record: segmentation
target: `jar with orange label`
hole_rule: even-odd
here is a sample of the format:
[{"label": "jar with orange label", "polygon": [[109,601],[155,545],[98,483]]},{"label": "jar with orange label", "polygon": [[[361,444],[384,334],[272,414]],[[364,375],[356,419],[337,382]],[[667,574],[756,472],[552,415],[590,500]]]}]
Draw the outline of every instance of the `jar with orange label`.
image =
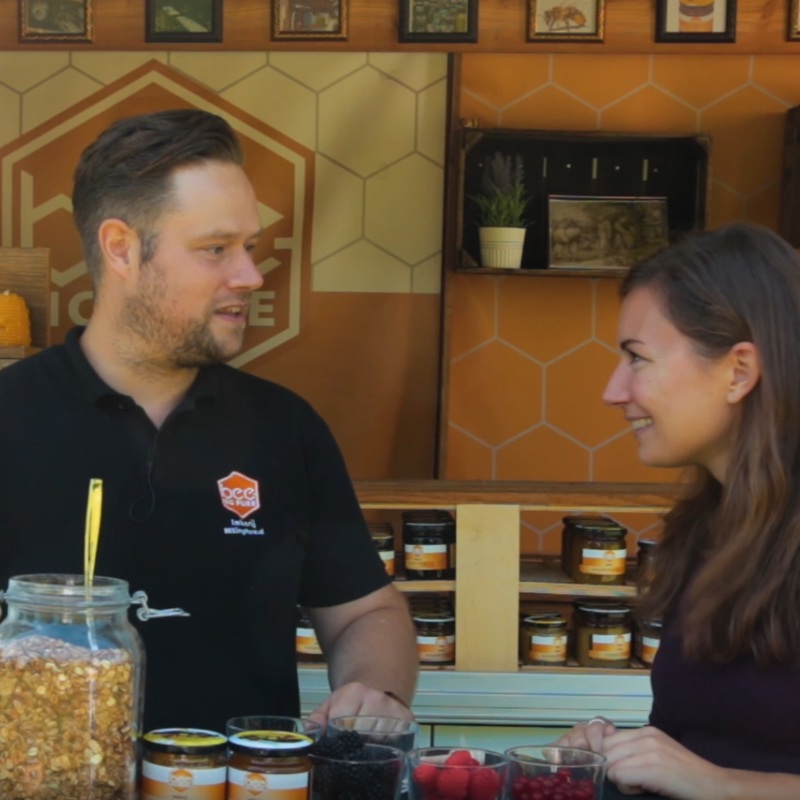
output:
[{"label": "jar with orange label", "polygon": [[324,655],[316,635],[312,622],[303,608],[299,606],[297,608],[297,616],[295,648],[298,661],[316,663],[324,661]]},{"label": "jar with orange label", "polygon": [[662,626],[662,621],[653,619],[640,620],[635,639],[635,653],[644,666],[651,666],[660,645]]},{"label": "jar with orange label", "polygon": [[312,738],[303,734],[286,731],[248,731],[232,735],[229,740],[228,783],[228,800],[310,800],[312,764],[308,753],[313,743]]},{"label": "jar with orange label", "polygon": [[226,800],[227,755],[226,750],[227,739],[223,734],[202,729],[187,728],[183,729],[158,729],[144,735],[141,777],[141,800],[154,800],[166,797],[179,797],[186,800]]},{"label": "jar with orange label", "polygon": [[615,524],[614,520],[607,516],[587,513],[588,514],[571,515],[563,516],[562,521],[563,525],[561,541],[561,566],[563,571],[569,575],[571,570],[570,563],[572,556],[572,535],[575,528],[582,525],[584,526],[599,523],[600,525]]},{"label": "jar with orange label", "polygon": [[524,617],[520,627],[520,658],[523,665],[556,666],[566,665],[568,640],[567,621],[562,614],[555,612],[543,612]]},{"label": "jar with orange label", "polygon": [[442,666],[455,664],[455,617],[445,612],[430,611],[413,615],[413,621],[416,628],[416,638],[420,664]]},{"label": "jar with orange label", "polygon": [[575,657],[580,667],[626,668],[630,666],[632,638],[632,610],[623,604],[598,600],[580,600],[575,602],[575,610],[573,616]]},{"label": "jar with orange label", "polygon": [[568,562],[568,576],[577,583],[612,585],[624,584],[625,579],[627,553],[626,540],[627,529],[612,520],[604,521],[579,520],[572,524],[570,539],[570,550]]},{"label": "jar with orange label", "polygon": [[374,543],[388,575],[394,576],[395,572],[395,546],[394,531],[391,523],[369,523],[368,526],[373,543]]},{"label": "jar with orange label", "polygon": [[449,512],[441,510],[420,510],[403,512],[403,534],[406,578],[413,580],[424,580],[451,579],[455,577],[455,520]]},{"label": "jar with orange label", "polygon": [[638,578],[640,585],[647,585],[651,582],[653,575],[653,562],[657,540],[641,539],[638,541],[637,558],[637,562]]}]

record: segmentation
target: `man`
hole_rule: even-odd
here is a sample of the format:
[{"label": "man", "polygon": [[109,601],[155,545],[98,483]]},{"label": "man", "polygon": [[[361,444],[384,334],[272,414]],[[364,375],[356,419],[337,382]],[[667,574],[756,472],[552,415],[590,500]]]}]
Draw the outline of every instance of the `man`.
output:
[{"label": "man", "polygon": [[96,574],[127,579],[132,590],[145,590],[154,608],[181,607],[191,615],[139,624],[147,652],[145,727],[190,725],[220,729],[229,716],[252,713],[297,714],[299,710],[294,644],[296,603],[307,607],[327,656],[332,695],[315,713],[316,719],[359,713],[407,717],[417,671],[413,629],[404,600],[390,583],[370,539],[339,451],[325,424],[306,403],[288,390],[221,364],[241,350],[250,296],[263,280],[251,257],[261,231],[255,194],[243,170],[241,146],[225,120],[200,110],[172,110],[117,121],[83,152],[75,174],[73,211],[96,290],[93,315],[87,327],[69,332],[66,342],[0,372],[0,588],[12,575],[34,572],[82,573],[84,511],[90,478],[103,478],[105,496]]}]

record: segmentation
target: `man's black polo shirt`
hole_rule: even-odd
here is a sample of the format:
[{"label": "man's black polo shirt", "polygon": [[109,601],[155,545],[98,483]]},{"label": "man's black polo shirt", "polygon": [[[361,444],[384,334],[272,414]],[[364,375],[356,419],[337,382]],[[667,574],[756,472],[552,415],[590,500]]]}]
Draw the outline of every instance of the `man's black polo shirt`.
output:
[{"label": "man's black polo shirt", "polygon": [[82,573],[83,533],[89,479],[104,479],[103,517],[96,574],[126,579],[132,591],[144,589],[153,608],[183,607],[192,616],[137,623],[147,651],[145,728],[192,725],[220,729],[229,716],[254,713],[297,714],[298,698],[294,647],[296,603],[324,607],[356,599],[388,583],[386,574],[369,536],[338,449],[326,425],[306,402],[282,387],[223,365],[202,369],[184,401],[158,431],[134,401],[113,391],[95,374],[79,347],[80,329],[74,329],[62,344],[0,371],[0,588],[6,587],[9,576],[38,572]]}]

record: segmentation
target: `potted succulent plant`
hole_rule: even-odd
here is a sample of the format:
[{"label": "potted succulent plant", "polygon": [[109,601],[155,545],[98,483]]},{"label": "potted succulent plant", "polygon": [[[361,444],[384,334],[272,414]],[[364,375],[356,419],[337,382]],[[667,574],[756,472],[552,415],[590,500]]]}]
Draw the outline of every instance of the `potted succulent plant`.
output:
[{"label": "potted succulent plant", "polygon": [[469,196],[476,208],[480,242],[482,266],[489,267],[517,268],[521,266],[522,254],[527,223],[525,217],[529,199],[524,183],[524,173],[522,157],[518,154],[512,155],[497,151],[483,163],[480,194]]}]

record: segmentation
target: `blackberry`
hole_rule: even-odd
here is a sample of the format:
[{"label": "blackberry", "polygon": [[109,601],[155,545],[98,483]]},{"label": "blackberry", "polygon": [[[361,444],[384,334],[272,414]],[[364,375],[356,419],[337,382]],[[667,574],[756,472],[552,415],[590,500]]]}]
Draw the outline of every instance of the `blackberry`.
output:
[{"label": "blackberry", "polygon": [[347,730],[332,734],[328,734],[316,742],[310,750],[311,754],[322,756],[329,759],[350,760],[358,760],[364,748],[364,740],[358,732],[353,730]]},{"label": "blackberry", "polygon": [[400,768],[398,763],[385,761],[390,752],[379,746],[364,748],[362,743],[361,752],[347,761],[333,761],[314,759],[313,787],[312,800],[395,800]]}]

